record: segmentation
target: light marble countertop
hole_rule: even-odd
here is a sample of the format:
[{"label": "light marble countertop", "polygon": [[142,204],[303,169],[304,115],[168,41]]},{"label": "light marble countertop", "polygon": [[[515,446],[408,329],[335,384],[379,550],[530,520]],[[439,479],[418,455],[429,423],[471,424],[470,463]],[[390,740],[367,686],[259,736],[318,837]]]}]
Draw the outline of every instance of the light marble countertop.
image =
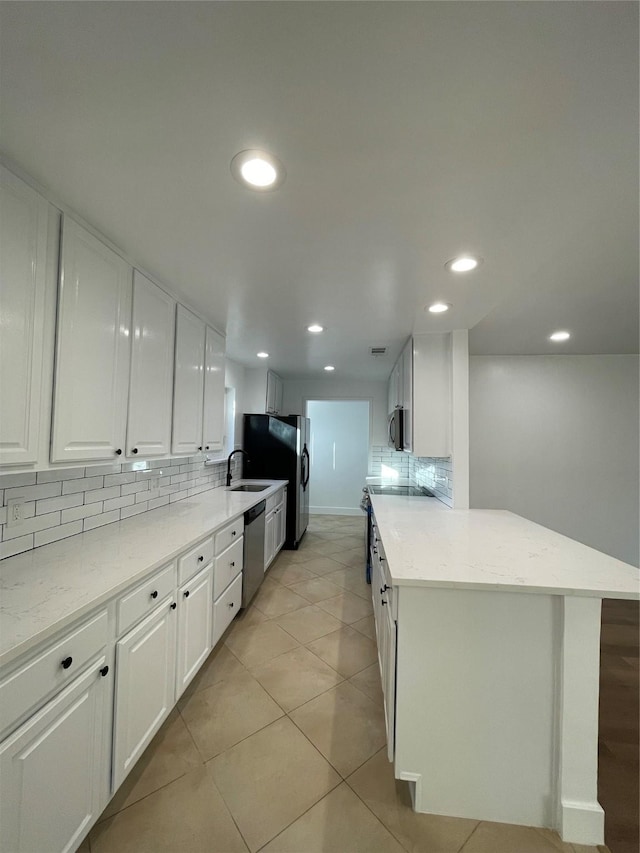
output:
[{"label": "light marble countertop", "polygon": [[458,510],[449,508],[435,498],[372,495],[371,500],[393,583],[399,585],[467,588],[628,599],[640,599],[640,574],[637,568],[510,512],[498,510]]},{"label": "light marble countertop", "polygon": [[[155,510],[44,546],[22,554],[0,561],[0,666],[4,665],[115,596],[243,513],[287,484],[286,480],[263,480],[270,485],[262,492],[234,492],[220,487]],[[234,486],[258,481],[234,480]]]}]

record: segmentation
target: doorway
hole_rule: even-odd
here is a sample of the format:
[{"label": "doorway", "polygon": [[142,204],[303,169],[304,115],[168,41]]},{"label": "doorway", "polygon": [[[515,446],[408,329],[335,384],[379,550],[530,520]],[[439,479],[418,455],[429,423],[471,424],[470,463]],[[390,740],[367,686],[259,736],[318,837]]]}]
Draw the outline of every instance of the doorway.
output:
[{"label": "doorway", "polygon": [[361,515],[360,502],[368,471],[370,431],[370,402],[366,400],[309,400],[306,404],[306,411],[311,423],[310,472],[311,487],[310,500],[310,513],[319,514]]}]

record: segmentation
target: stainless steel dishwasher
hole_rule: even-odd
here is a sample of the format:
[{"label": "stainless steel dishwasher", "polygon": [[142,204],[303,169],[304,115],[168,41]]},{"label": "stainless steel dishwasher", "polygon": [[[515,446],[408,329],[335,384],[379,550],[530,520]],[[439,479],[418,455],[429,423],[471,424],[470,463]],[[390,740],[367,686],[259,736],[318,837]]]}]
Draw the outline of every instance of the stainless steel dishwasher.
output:
[{"label": "stainless steel dishwasher", "polygon": [[265,512],[266,502],[264,500],[244,513],[244,549],[242,603],[242,608],[247,607],[263,581],[264,574],[265,522]]}]

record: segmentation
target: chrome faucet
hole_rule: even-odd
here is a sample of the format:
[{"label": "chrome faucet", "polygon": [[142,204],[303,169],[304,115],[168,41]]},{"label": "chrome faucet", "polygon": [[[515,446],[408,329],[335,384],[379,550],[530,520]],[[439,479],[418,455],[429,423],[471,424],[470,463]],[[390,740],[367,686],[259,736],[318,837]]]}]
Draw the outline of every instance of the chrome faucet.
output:
[{"label": "chrome faucet", "polygon": [[245,450],[239,449],[234,449],[229,455],[227,461],[227,467],[226,486],[229,487],[231,483],[232,478],[231,471],[231,465],[232,457],[237,453],[241,453],[245,455],[247,463],[250,461],[248,455]]}]

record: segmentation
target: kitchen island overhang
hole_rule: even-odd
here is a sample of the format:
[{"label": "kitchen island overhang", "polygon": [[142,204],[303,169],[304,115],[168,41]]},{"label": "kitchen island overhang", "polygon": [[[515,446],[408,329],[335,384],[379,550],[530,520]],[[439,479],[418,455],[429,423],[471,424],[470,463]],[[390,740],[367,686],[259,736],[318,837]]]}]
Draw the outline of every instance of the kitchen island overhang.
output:
[{"label": "kitchen island overhang", "polygon": [[451,510],[434,501],[373,496],[373,508],[397,607],[395,697],[394,766],[396,778],[409,780],[415,811],[557,829],[564,841],[592,845],[604,843],[604,813],[597,800],[597,759],[601,598],[639,598],[638,570],[509,512],[486,510]]}]

